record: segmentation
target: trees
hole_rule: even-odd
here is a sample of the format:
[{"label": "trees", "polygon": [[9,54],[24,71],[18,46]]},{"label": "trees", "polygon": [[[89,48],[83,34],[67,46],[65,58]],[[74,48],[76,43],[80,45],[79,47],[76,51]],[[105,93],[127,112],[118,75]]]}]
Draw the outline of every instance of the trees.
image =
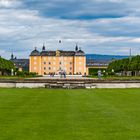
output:
[{"label": "trees", "polygon": [[15,67],[13,63],[13,62],[10,61],[0,57],[0,69],[2,76],[4,73],[8,73],[7,74],[11,72],[11,69],[15,69]]},{"label": "trees", "polygon": [[139,55],[137,56],[130,58],[132,59],[128,58],[119,60],[115,60],[110,63],[108,67],[108,71],[112,71],[112,69],[116,72],[128,72],[126,71],[139,72],[140,70],[140,56]]}]

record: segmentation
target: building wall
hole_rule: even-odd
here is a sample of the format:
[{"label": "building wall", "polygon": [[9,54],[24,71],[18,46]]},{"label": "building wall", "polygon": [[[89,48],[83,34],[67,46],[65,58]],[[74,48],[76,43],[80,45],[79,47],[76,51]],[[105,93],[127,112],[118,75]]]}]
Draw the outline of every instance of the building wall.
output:
[{"label": "building wall", "polygon": [[41,64],[41,56],[31,56],[30,59],[30,72],[35,72],[39,75],[42,75],[41,70],[42,69]]},{"label": "building wall", "polygon": [[86,75],[89,75],[89,69],[90,68],[86,67]]},{"label": "building wall", "polygon": [[75,63],[74,61],[75,65],[75,69],[74,74],[80,74],[80,72],[83,76],[86,72],[86,57],[84,56],[75,56]]},{"label": "building wall", "polygon": [[73,66],[74,62],[74,58],[72,57],[65,57],[61,56],[63,57],[59,56],[61,57],[53,56],[42,56],[41,58],[41,62],[42,72],[41,70],[42,75],[51,73],[55,73],[58,74],[60,70],[61,69],[65,70],[67,74],[74,74],[74,68]]},{"label": "building wall", "polygon": [[46,75],[44,74],[49,75],[47,74],[52,73],[59,74],[60,69],[61,67],[61,69],[66,71],[66,74],[80,74],[80,72],[83,76],[86,72],[86,57],[84,56],[30,56],[30,72],[35,72],[39,74],[40,75]]}]

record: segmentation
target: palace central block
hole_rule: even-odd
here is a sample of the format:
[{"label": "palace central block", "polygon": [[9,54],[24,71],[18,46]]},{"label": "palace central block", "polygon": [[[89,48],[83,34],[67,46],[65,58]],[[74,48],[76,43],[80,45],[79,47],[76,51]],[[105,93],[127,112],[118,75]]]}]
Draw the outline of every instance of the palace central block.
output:
[{"label": "palace central block", "polygon": [[60,50],[52,51],[48,51],[44,48],[46,47],[44,45],[41,52],[39,52],[36,48],[31,52],[30,57],[30,72],[35,72],[39,74],[37,75],[43,75],[56,74],[56,75],[60,73],[60,71],[64,71],[67,75],[86,75],[86,57],[84,51],[78,48],[78,46],[75,47],[75,51],[66,51]]}]

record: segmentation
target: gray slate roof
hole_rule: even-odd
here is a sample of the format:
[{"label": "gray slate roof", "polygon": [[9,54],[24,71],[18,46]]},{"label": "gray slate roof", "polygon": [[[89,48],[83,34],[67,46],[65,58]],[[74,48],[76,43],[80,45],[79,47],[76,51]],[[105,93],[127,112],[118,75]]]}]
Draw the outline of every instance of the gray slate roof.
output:
[{"label": "gray slate roof", "polygon": [[11,61],[15,64],[16,68],[23,68],[23,70],[29,70],[29,59],[10,59],[10,61]]},{"label": "gray slate roof", "polygon": [[[73,51],[69,51],[57,50],[60,52],[60,56],[85,56],[85,54],[82,50],[76,51],[78,52]],[[35,50],[31,52],[30,56],[56,56],[56,51],[44,51],[40,52],[36,50]]]},{"label": "gray slate roof", "polygon": [[35,49],[35,50],[32,51],[30,55],[31,56],[40,56],[40,52]]}]

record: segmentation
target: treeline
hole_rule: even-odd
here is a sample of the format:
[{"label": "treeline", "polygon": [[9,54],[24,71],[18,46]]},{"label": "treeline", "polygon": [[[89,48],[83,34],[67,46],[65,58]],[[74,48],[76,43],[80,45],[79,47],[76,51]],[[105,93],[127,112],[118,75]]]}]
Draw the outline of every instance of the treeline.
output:
[{"label": "treeline", "polygon": [[6,73],[7,74],[11,72],[11,69],[15,69],[15,67],[13,63],[13,62],[10,61],[0,57],[0,74],[2,75]]},{"label": "treeline", "polygon": [[140,56],[139,55],[131,58],[127,58],[119,60],[115,60],[110,63],[108,67],[108,71],[121,72],[127,72],[128,71],[137,72],[135,71],[139,72],[140,70]]}]

